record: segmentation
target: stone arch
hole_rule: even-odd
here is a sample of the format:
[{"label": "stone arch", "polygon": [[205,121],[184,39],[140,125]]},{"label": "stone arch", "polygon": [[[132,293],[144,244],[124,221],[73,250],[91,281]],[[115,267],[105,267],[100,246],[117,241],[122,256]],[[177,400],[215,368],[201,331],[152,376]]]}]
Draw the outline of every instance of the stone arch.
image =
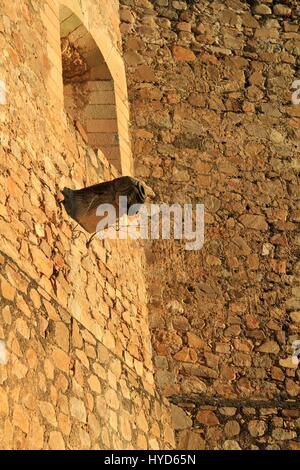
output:
[{"label": "stone arch", "polygon": [[128,111],[125,69],[120,53],[107,35],[103,29],[95,34],[89,30],[90,21],[81,10],[78,1],[72,0],[64,0],[59,6],[60,35],[61,39],[63,84],[65,110],[74,120],[88,144],[95,149],[101,149],[109,161],[123,174],[132,174],[132,166],[128,127],[129,115]]}]

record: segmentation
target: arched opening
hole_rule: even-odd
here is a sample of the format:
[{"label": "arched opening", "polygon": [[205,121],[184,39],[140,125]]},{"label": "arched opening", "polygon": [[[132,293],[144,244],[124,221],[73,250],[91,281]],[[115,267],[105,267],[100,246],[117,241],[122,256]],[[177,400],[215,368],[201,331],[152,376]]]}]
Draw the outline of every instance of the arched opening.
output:
[{"label": "arched opening", "polygon": [[80,129],[88,144],[94,149],[101,149],[109,161],[121,170],[120,152],[114,82],[108,67],[94,39],[78,17],[66,6],[60,6],[60,25],[62,60],[62,66],[65,110],[71,117]]}]

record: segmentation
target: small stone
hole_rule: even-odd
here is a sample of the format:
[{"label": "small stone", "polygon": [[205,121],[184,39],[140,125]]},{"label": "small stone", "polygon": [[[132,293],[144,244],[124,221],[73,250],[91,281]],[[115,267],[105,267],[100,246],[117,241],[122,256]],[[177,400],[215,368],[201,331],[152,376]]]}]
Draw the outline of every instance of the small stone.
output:
[{"label": "small stone", "polygon": [[103,338],[103,343],[108,349],[113,350],[115,349],[115,340],[112,334],[109,330],[107,330],[104,335]]},{"label": "small stone", "polygon": [[79,328],[78,324],[75,319],[74,321],[73,319],[72,330],[72,342],[75,347],[80,349],[83,345],[83,341]]},{"label": "small stone", "polygon": [[120,403],[116,392],[112,389],[108,389],[105,393],[105,398],[106,402],[111,409],[117,410],[119,409]]},{"label": "small stone", "polygon": [[52,363],[49,359],[45,359],[44,366],[44,370],[46,375],[48,379],[53,380],[54,378],[54,368]]},{"label": "small stone", "polygon": [[175,60],[180,61],[192,62],[196,60],[196,57],[194,53],[190,50],[181,46],[175,45],[172,50],[173,56]]},{"label": "small stone", "polygon": [[234,440],[226,440],[223,445],[223,449],[226,450],[241,450],[241,448],[238,442]]},{"label": "small stone", "polygon": [[58,424],[59,428],[64,435],[69,436],[71,431],[71,422],[70,417],[62,413],[61,412],[58,416]]},{"label": "small stone", "polygon": [[293,397],[297,397],[300,393],[300,385],[297,384],[297,383],[290,379],[287,379],[286,382],[286,389],[289,395]]},{"label": "small stone", "polygon": [[88,432],[81,428],[79,430],[79,437],[82,449],[89,449],[91,444],[90,438]]},{"label": "small stone", "polygon": [[68,352],[69,348],[69,330],[67,326],[62,322],[55,322],[55,340],[57,344],[60,348],[66,352]]},{"label": "small stone", "polygon": [[283,427],[284,423],[284,422],[283,418],[276,416],[275,415],[272,419],[272,424],[276,427]]},{"label": "small stone", "polygon": [[147,440],[144,435],[144,434],[139,433],[137,437],[137,449],[140,450],[146,450],[148,449],[148,445]]},{"label": "small stone", "polygon": [[33,262],[37,269],[42,273],[48,278],[50,278],[53,272],[53,262],[48,258],[46,256],[41,249],[33,245],[30,247],[31,251]]},{"label": "small stone", "polygon": [[94,408],[94,398],[92,394],[88,392],[86,395],[87,403],[88,410],[92,412]]},{"label": "small stone", "polygon": [[40,401],[38,404],[38,406],[42,415],[45,419],[47,421],[53,426],[55,427],[57,426],[57,422],[56,417],[55,410],[52,404],[45,401]]},{"label": "small stone", "polygon": [[267,425],[264,421],[256,420],[251,420],[248,425],[248,429],[252,437],[259,437],[264,435],[267,429]]},{"label": "small stone", "polygon": [[263,4],[259,4],[254,7],[254,13],[258,15],[270,15],[272,14],[272,10],[268,6]]},{"label": "small stone", "polygon": [[300,442],[292,441],[290,442],[289,443],[289,448],[292,450],[298,450],[299,452],[300,448]]},{"label": "small stone", "polygon": [[282,4],[276,4],[275,6],[274,4],[273,10],[274,14],[280,16],[290,16],[292,11],[290,10],[292,9],[287,6]]},{"label": "small stone", "polygon": [[270,134],[270,140],[275,144],[281,144],[284,140],[284,135],[282,134],[278,131],[274,129],[273,128]]},{"label": "small stone", "polygon": [[177,406],[173,405],[171,405],[171,414],[173,426],[176,431],[185,429],[191,427],[193,423],[192,420],[186,413],[183,409]]},{"label": "small stone", "polygon": [[247,228],[264,231],[268,229],[268,225],[263,215],[259,215],[245,214],[240,217],[240,220],[243,225]]},{"label": "small stone", "polygon": [[149,426],[148,421],[145,416],[144,412],[140,412],[138,416],[137,415],[136,423],[139,429],[143,431],[147,434],[149,430]]},{"label": "small stone", "polygon": [[212,411],[208,410],[202,410],[200,411],[199,411],[196,417],[196,420],[202,424],[204,424],[210,426],[214,426],[219,424],[219,421],[216,415]]},{"label": "small stone", "polygon": [[279,362],[280,366],[285,367],[283,368],[287,368],[296,369],[298,366],[299,365],[295,363],[297,362],[294,362],[292,357],[289,357],[285,359],[280,359]]},{"label": "small stone", "polygon": [[276,415],[278,413],[276,409],[277,408],[262,408],[260,409],[260,413],[263,417],[264,416]]},{"label": "small stone", "polygon": [[278,354],[280,350],[279,344],[274,341],[270,340],[271,341],[267,341],[257,349],[260,352],[271,354],[271,353],[276,354]]},{"label": "small stone", "polygon": [[270,444],[266,446],[266,450],[281,450],[280,446],[276,444]]},{"label": "small stone", "polygon": [[[3,385],[7,379],[7,367],[3,364],[5,363],[1,363],[1,359],[3,360],[3,357],[1,358],[1,351],[1,346],[0,347],[0,385]],[[1,344],[1,342],[0,341],[0,346]]]},{"label": "small stone", "polygon": [[297,433],[294,431],[289,431],[281,428],[277,428],[272,431],[272,435],[273,439],[278,440],[288,440],[293,439],[297,437]]},{"label": "small stone", "polygon": [[190,362],[194,363],[197,362],[198,358],[197,354],[194,350],[187,347],[183,347],[181,350],[174,355],[174,359],[178,361],[186,362]]},{"label": "small stone", "polygon": [[216,352],[219,353],[230,353],[230,344],[224,343],[217,343],[216,346]]},{"label": "small stone", "polygon": [[8,397],[6,392],[1,386],[0,391],[0,415],[4,416],[8,415],[9,412]]},{"label": "small stone", "polygon": [[30,331],[27,324],[23,319],[19,318],[16,321],[16,329],[20,335],[24,337],[25,339],[29,339],[30,335]]},{"label": "small stone", "polygon": [[176,313],[180,314],[184,313],[184,309],[182,304],[178,301],[177,300],[173,300],[169,302],[168,302],[166,306],[167,309],[174,313]]},{"label": "small stone", "polygon": [[13,373],[18,379],[22,379],[23,378],[27,375],[28,369],[26,366],[19,361],[17,361],[19,360],[15,361],[13,369]]},{"label": "small stone", "polygon": [[86,409],[83,401],[80,400],[75,397],[71,397],[70,400],[70,409],[71,415],[79,421],[83,423],[85,423],[87,418]]},{"label": "small stone", "polygon": [[247,263],[250,270],[257,270],[259,267],[259,256],[256,254],[252,254],[248,256]]},{"label": "small stone", "polygon": [[186,10],[187,8],[187,3],[184,1],[176,1],[178,0],[172,2],[173,9],[174,8],[178,10]]},{"label": "small stone", "polygon": [[100,416],[101,417],[102,417],[106,416],[107,412],[107,405],[105,401],[103,396],[97,396],[96,401],[96,407],[98,412]]},{"label": "small stone", "polygon": [[134,17],[130,10],[128,9],[122,9],[120,12],[120,17],[121,21],[123,21],[127,23],[134,23]]},{"label": "small stone", "polygon": [[42,450],[44,445],[44,430],[43,426],[41,426],[38,418],[36,417],[31,417],[30,424],[30,428],[28,436],[28,449],[31,450]]},{"label": "small stone", "polygon": [[35,289],[31,289],[29,295],[33,303],[35,308],[39,309],[41,305],[40,295],[38,293]]},{"label": "small stone", "polygon": [[194,450],[205,450],[205,442],[203,438],[201,437],[200,433],[192,430],[184,430],[179,433],[178,438],[178,448],[181,450],[187,450],[185,449]]},{"label": "small stone", "polygon": [[11,315],[10,309],[8,305],[6,305],[2,310],[2,315],[3,319],[6,324],[10,325],[12,320]]},{"label": "small stone", "polygon": [[205,393],[207,389],[205,382],[204,382],[199,379],[195,377],[190,377],[182,380],[181,384],[181,388],[182,392],[187,394],[196,393]]},{"label": "small stone", "polygon": [[39,238],[43,238],[45,235],[45,233],[44,226],[40,224],[35,224],[35,232]]},{"label": "small stone", "polygon": [[267,256],[271,253],[274,248],[274,246],[272,244],[268,243],[264,243],[262,249],[262,256]]},{"label": "small stone", "polygon": [[283,369],[279,369],[281,368],[273,366],[271,370],[271,375],[274,380],[284,381],[285,375],[282,370]]},{"label": "small stone", "polygon": [[65,445],[63,437],[61,433],[56,431],[52,431],[51,433],[50,431],[49,442],[49,448],[52,450],[65,450]]},{"label": "small stone", "polygon": [[124,57],[126,64],[129,66],[135,67],[140,64],[143,63],[144,59],[143,59],[142,55],[135,51],[131,50],[130,50],[126,52],[125,51]]},{"label": "small stone", "polygon": [[290,315],[291,320],[296,323],[300,323],[300,311],[294,311],[296,312],[291,312]]},{"label": "small stone", "polygon": [[101,393],[101,386],[100,382],[96,376],[97,375],[93,375],[88,379],[88,383],[92,391],[99,394]]},{"label": "small stone", "polygon": [[60,348],[56,347],[53,346],[51,356],[55,366],[56,367],[64,372],[68,373],[69,371],[70,363],[70,359],[68,355],[62,350]]},{"label": "small stone", "polygon": [[191,24],[187,22],[180,22],[176,24],[176,28],[181,31],[184,31],[191,32]]},{"label": "small stone", "polygon": [[206,263],[211,266],[219,266],[223,263],[222,262],[220,258],[213,255],[207,255],[206,258]]},{"label": "small stone", "polygon": [[99,420],[95,415],[90,413],[88,417],[88,424],[90,428],[96,439],[99,437],[101,430],[101,428]]},{"label": "small stone", "polygon": [[226,436],[229,437],[233,437],[239,434],[240,432],[240,426],[238,422],[234,420],[230,420],[225,424],[224,431]]},{"label": "small stone", "polygon": [[36,369],[36,368],[38,364],[38,359],[37,354],[35,350],[31,348],[29,348],[26,352],[25,354],[28,364],[31,369]]},{"label": "small stone", "polygon": [[167,424],[164,429],[164,431],[163,433],[165,441],[170,444],[171,448],[175,448],[175,441],[174,432],[172,428]]},{"label": "small stone", "polygon": [[230,325],[224,332],[224,336],[239,336],[239,335],[241,331],[241,327],[238,325]]},{"label": "small stone", "polygon": [[56,380],[56,384],[57,388],[63,392],[67,392],[66,391],[68,388],[69,384],[67,378],[61,373],[59,373],[57,378]]},{"label": "small stone", "polygon": [[158,450],[160,449],[159,445],[157,441],[157,439],[149,439],[149,449],[152,450]]},{"label": "small stone", "polygon": [[[221,364],[220,376],[221,376],[223,380],[230,381],[234,380],[236,376],[236,374],[232,367],[229,366],[225,364],[223,364],[222,366]],[[238,360],[236,357],[235,363],[238,365],[242,365]]]},{"label": "small stone", "polygon": [[111,447],[110,439],[109,435],[108,430],[107,428],[103,428],[101,434],[101,438],[105,446],[109,448]]},{"label": "small stone", "polygon": [[13,301],[15,297],[16,291],[16,289],[8,283],[5,278],[1,277],[1,291],[4,298],[10,301]]},{"label": "small stone", "polygon": [[82,364],[88,369],[89,369],[89,361],[87,356],[84,352],[84,351],[77,349],[76,351],[76,355]]},{"label": "small stone", "polygon": [[121,416],[120,419],[120,429],[122,437],[127,441],[130,442],[132,441],[132,433],[129,416],[123,417],[125,416]]},{"label": "small stone", "polygon": [[13,419],[13,424],[21,429],[24,433],[28,434],[29,430],[29,418],[28,414],[22,406],[18,404],[14,404]]},{"label": "small stone", "polygon": [[192,348],[199,349],[203,349],[205,346],[205,341],[195,334],[191,332],[187,332],[187,336],[188,346]]},{"label": "small stone", "polygon": [[219,410],[220,413],[226,416],[234,416],[236,413],[237,409],[233,407],[221,407]]},{"label": "small stone", "polygon": [[183,368],[188,374],[193,375],[200,377],[207,378],[211,378],[215,379],[218,378],[218,372],[212,368],[196,364],[184,364]]},{"label": "small stone", "polygon": [[143,64],[136,68],[135,74],[135,78],[137,81],[146,82],[153,82],[156,80],[155,73],[148,65],[144,64]]},{"label": "small stone", "polygon": [[249,379],[245,377],[241,377],[237,382],[237,386],[238,390],[245,394],[249,396],[253,393],[253,389],[251,383]]}]

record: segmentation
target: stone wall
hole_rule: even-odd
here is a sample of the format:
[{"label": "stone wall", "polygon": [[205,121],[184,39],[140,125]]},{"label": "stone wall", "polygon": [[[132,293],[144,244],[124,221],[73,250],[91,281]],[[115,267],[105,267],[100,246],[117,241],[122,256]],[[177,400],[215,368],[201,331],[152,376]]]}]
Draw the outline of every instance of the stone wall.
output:
[{"label": "stone wall", "polygon": [[[141,245],[128,241],[102,241],[95,239],[88,250],[86,234],[66,214],[59,204],[62,187],[78,188],[113,178],[120,173],[109,164],[100,149],[96,153],[84,142],[84,132],[75,130],[73,121],[63,112],[62,77],[59,73],[59,39],[58,2],[27,0],[16,2],[0,0],[0,76],[6,85],[6,104],[0,104],[0,329],[1,353],[0,376],[0,449],[107,449],[170,448],[174,445],[167,401],[159,396],[154,383],[144,275],[145,260]],[[125,76],[118,44],[117,2],[87,1],[64,1],[92,32],[97,30],[96,43],[101,37],[107,40],[100,48],[104,58],[109,57],[108,65],[117,90],[116,103],[121,121],[125,120]],[[123,160],[125,171],[130,171],[130,154]],[[4,347],[9,355],[5,364]],[[104,25],[109,23],[109,33]]]},{"label": "stone wall", "polygon": [[300,6],[298,1],[279,2],[270,0],[255,2],[232,0],[221,1],[121,0],[121,23],[131,109],[133,147],[136,173],[147,180],[158,195],[158,200],[169,203],[205,203],[205,244],[201,251],[187,252],[180,241],[159,241],[150,243],[147,249],[150,322],[155,353],[156,380],[164,394],[174,402],[173,417],[181,447],[216,449],[221,448],[300,448],[299,407],[300,369],[292,363],[292,341],[300,339],[299,190],[299,169],[300,105],[291,104],[292,82],[299,78],[300,35],[299,30]]}]

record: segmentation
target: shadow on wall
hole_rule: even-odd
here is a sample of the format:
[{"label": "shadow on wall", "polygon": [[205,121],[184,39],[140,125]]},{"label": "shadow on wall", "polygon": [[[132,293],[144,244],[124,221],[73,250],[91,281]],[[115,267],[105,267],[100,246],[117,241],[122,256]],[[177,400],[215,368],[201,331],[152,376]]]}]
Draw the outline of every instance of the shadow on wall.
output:
[{"label": "shadow on wall", "polygon": [[101,149],[109,161],[120,170],[120,163],[121,159],[118,133],[114,83],[113,79],[106,63],[94,39],[76,15],[68,7],[60,6],[60,23],[62,58],[64,93],[64,102],[65,110],[73,119],[87,143],[94,149]]}]

